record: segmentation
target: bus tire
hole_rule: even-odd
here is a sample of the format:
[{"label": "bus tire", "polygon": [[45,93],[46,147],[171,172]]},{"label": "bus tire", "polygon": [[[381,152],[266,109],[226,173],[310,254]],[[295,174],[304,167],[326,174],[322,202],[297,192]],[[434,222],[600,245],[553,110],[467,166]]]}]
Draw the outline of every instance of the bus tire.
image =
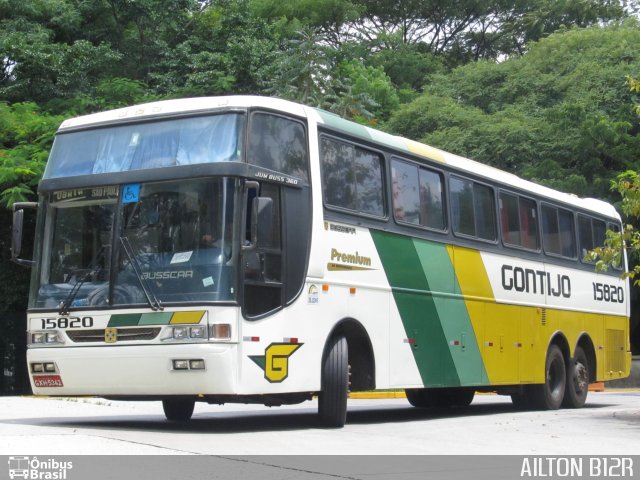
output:
[{"label": "bus tire", "polygon": [[167,420],[177,422],[185,422],[191,419],[194,410],[195,400],[185,399],[164,399],[162,402],[164,412]]},{"label": "bus tire", "polygon": [[348,345],[345,337],[340,335],[332,338],[325,356],[322,367],[321,376],[321,390],[318,401],[318,412],[321,426],[332,428],[339,428],[343,427],[346,421],[347,402],[349,381],[348,360]]},{"label": "bus tire", "polygon": [[444,393],[443,403],[445,403],[449,406],[458,407],[468,407],[472,402],[475,396],[475,389],[467,387],[461,387],[457,388],[453,388],[447,389]]},{"label": "bus tire", "polygon": [[568,408],[580,408],[584,406],[588,394],[589,378],[589,367],[587,357],[584,351],[581,347],[576,347],[574,359],[571,359],[567,368],[565,393],[562,405]]},{"label": "bus tire", "polygon": [[555,410],[561,407],[564,396],[566,381],[566,368],[563,354],[559,347],[554,344],[549,347],[546,358],[545,367],[545,384],[529,385],[529,400],[533,408],[541,410]]},{"label": "bus tire", "polygon": [[412,406],[418,408],[430,408],[436,406],[435,399],[431,391],[427,389],[421,388],[423,389],[405,389],[405,392],[407,399]]}]

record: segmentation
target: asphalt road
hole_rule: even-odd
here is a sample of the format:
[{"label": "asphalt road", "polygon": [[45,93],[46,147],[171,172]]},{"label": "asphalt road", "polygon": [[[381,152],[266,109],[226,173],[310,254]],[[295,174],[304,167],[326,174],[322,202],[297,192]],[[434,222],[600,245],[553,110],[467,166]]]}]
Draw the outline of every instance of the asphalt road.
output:
[{"label": "asphalt road", "polygon": [[345,454],[352,455],[508,454],[533,455],[637,455],[640,450],[640,391],[590,392],[585,409],[527,412],[515,410],[507,396],[477,395],[471,406],[464,409],[421,410],[411,407],[405,399],[350,400],[346,427],[338,430],[326,430],[316,426],[316,401],[293,406],[272,408],[249,405],[217,405],[197,404],[193,419],[184,425],[166,422],[159,402],[117,402],[91,398],[67,399],[21,397],[0,397],[0,455],[58,455],[97,454],[156,455],[160,454],[265,455]]}]

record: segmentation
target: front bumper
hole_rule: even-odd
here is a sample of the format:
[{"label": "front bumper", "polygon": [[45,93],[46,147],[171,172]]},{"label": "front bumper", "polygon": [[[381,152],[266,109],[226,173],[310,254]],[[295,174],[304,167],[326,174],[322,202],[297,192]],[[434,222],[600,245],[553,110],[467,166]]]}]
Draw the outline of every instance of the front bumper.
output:
[{"label": "front bumper", "polygon": [[[237,390],[237,344],[188,344],[93,347],[30,348],[26,354],[29,365],[31,386],[35,395],[84,395],[109,396],[198,395],[235,394]],[[173,369],[174,359],[204,359],[206,369],[178,371]],[[62,386],[36,386],[34,377],[59,375]],[[55,363],[57,372],[53,373],[33,374],[30,365],[34,363]],[[38,383],[58,384],[58,382],[39,382]]]}]

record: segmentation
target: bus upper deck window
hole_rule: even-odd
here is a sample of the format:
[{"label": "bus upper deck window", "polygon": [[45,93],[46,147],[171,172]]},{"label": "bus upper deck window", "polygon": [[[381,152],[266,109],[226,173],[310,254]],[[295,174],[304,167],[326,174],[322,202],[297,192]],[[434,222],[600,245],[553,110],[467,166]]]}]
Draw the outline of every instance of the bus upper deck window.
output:
[{"label": "bus upper deck window", "polygon": [[252,116],[249,139],[248,162],[252,164],[299,178],[308,181],[308,162],[306,132],[303,123],[276,115],[257,113]]}]

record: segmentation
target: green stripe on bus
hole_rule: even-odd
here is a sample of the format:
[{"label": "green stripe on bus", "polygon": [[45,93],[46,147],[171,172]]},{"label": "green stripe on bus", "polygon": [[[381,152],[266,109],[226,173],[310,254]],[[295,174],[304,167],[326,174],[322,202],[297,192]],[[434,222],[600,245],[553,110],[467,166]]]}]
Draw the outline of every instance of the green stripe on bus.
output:
[{"label": "green stripe on bus", "polygon": [[317,111],[326,125],[333,128],[343,131],[352,135],[370,140],[371,136],[367,128],[354,122],[348,121],[332,113],[318,109]]},{"label": "green stripe on bus", "polygon": [[[487,384],[487,377],[476,335],[458,283],[453,266],[445,245],[414,239],[413,241],[421,264],[431,290],[434,294],[434,301],[444,333],[449,342],[450,350],[461,385]],[[459,345],[450,345],[457,340]]]},{"label": "green stripe on bus", "polygon": [[112,315],[108,323],[108,327],[117,327],[134,326],[138,325],[140,320],[141,314],[115,314],[117,315]]},{"label": "green stripe on bus", "polygon": [[[412,238],[398,235],[372,231],[372,236],[380,257],[407,335],[415,341],[411,349],[423,382],[426,386],[460,385],[460,380],[442,324],[442,319],[432,295],[428,280],[423,269],[415,267],[422,264]],[[423,251],[429,246],[425,244],[420,246],[422,255],[447,256],[446,247],[433,244],[432,252]]]},{"label": "green stripe on bus", "polygon": [[140,317],[139,325],[168,325],[174,313],[168,312],[170,313],[161,312],[163,313],[148,313],[142,314],[141,319]]}]

